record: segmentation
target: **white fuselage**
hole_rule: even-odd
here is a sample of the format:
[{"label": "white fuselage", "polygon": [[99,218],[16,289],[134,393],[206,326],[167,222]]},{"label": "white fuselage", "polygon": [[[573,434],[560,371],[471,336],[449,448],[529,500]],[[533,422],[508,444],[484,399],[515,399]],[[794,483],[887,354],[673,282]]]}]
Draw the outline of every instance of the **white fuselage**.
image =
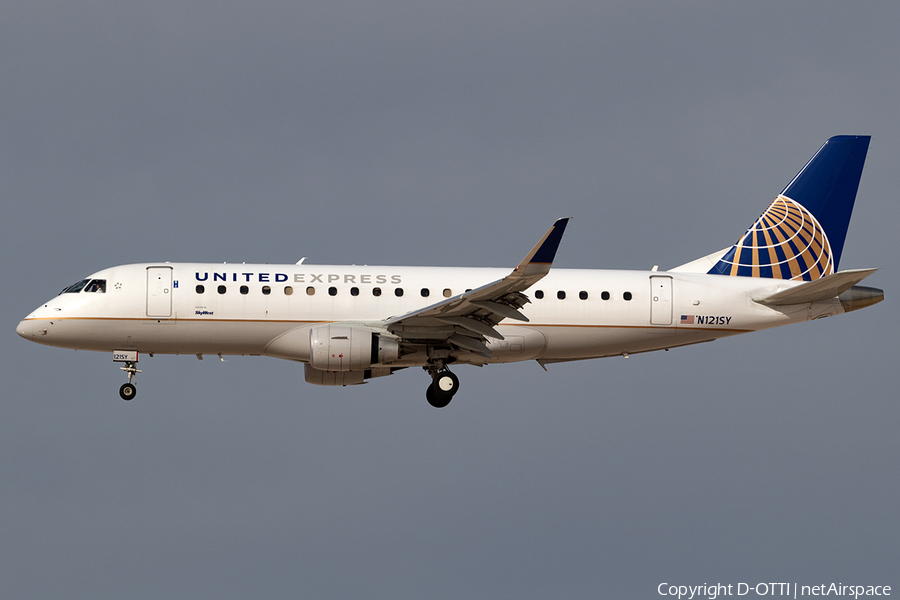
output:
[{"label": "white fuselage", "polygon": [[[18,326],[19,335],[46,345],[97,351],[137,350],[143,353],[265,355],[307,362],[309,358],[308,330],[315,326],[338,321],[376,328],[386,320],[434,304],[504,277],[508,269],[483,268],[147,263],[112,267],[93,274],[88,279],[105,281],[105,290],[62,293],[32,312]],[[774,308],[752,301],[755,293],[778,286],[781,290],[802,283],[679,272],[555,269],[525,293],[532,301],[521,310],[529,322],[505,320],[496,329],[505,339],[489,339],[490,357],[470,360],[479,364],[535,359],[552,362],[618,355],[676,347],[844,312],[839,299]],[[412,352],[389,363],[391,367],[424,365],[429,358],[424,352]]]}]

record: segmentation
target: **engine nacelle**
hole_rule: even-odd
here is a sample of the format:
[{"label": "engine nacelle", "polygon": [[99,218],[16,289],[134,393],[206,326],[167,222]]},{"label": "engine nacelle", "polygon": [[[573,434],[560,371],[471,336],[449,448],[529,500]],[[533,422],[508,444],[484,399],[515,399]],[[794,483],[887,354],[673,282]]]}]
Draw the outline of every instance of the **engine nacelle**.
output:
[{"label": "engine nacelle", "polygon": [[366,379],[390,375],[393,371],[388,367],[377,367],[360,371],[329,371],[316,369],[308,363],[304,365],[305,367],[305,379],[307,383],[326,386],[340,386],[355,385],[365,383]]},{"label": "engine nacelle", "polygon": [[[363,371],[376,364],[384,364],[399,358],[399,345],[396,340],[382,336],[364,328],[334,324],[312,328],[309,333],[310,353],[310,364],[312,368],[322,371],[344,372],[349,371]],[[331,385],[349,385],[341,383]]]}]

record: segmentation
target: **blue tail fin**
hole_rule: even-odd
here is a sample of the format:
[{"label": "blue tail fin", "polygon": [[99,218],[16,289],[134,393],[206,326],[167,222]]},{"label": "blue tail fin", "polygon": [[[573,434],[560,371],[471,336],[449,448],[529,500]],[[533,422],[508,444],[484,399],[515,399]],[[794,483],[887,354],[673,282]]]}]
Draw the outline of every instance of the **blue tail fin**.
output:
[{"label": "blue tail fin", "polygon": [[835,272],[839,263],[870,140],[870,136],[837,136],[829,139],[761,216],[708,273],[715,274],[812,281]]}]

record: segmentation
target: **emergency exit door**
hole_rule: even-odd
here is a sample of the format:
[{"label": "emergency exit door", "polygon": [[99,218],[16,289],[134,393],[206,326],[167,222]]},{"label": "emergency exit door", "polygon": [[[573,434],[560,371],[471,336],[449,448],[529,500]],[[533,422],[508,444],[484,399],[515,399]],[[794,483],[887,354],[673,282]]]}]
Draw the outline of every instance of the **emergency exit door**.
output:
[{"label": "emergency exit door", "polygon": [[147,317],[166,318],[171,317],[172,311],[172,284],[173,278],[172,271],[172,267],[161,266],[159,267],[147,267]]},{"label": "emergency exit door", "polygon": [[651,325],[668,326],[672,325],[672,278],[667,276],[650,276],[651,288]]}]

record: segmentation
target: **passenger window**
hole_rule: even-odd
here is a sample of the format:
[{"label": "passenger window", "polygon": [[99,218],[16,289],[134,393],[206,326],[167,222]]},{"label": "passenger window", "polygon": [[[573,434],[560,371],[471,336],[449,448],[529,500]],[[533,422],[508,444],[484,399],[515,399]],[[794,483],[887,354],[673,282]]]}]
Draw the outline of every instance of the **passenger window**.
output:
[{"label": "passenger window", "polygon": [[196,293],[199,294],[203,294],[205,291],[205,287],[202,285],[197,285],[195,288]]},{"label": "passenger window", "polygon": [[624,300],[628,301],[632,300],[632,293],[627,291],[623,293],[623,296]]},{"label": "passenger window", "polygon": [[400,297],[402,297],[404,293],[403,289],[401,288],[395,288],[395,296]]},{"label": "passenger window", "polygon": [[359,288],[355,287],[350,288],[350,292],[351,296],[355,296],[354,297],[359,295]]},{"label": "passenger window", "polygon": [[563,300],[566,298],[566,292],[564,291],[558,291],[557,296],[558,299]]},{"label": "passenger window", "polygon": [[94,293],[105,293],[106,289],[106,280],[95,279],[90,281],[90,282],[86,287],[84,291]]},{"label": "passenger window", "polygon": [[329,295],[332,296],[336,296],[337,294],[337,288],[332,286],[333,287],[329,287],[328,292]]},{"label": "passenger window", "polygon": [[306,288],[306,292],[308,296],[313,296],[315,293],[315,287],[313,286],[309,286]]},{"label": "passenger window", "polygon": [[227,290],[226,286],[222,285],[218,286],[217,290],[219,294],[225,294]]},{"label": "passenger window", "polygon": [[541,290],[536,290],[534,293],[535,298],[538,299],[543,299],[544,297],[544,292]]},{"label": "passenger window", "polygon": [[292,295],[293,293],[293,288],[290,286],[286,286],[284,289],[284,294],[288,296]]},{"label": "passenger window", "polygon": [[582,300],[587,300],[588,298],[588,292],[584,291],[580,291],[579,294],[579,298]]},{"label": "passenger window", "polygon": [[264,286],[263,285],[262,290],[263,295],[268,295],[271,293],[271,289],[270,286]]},{"label": "passenger window", "polygon": [[601,294],[601,299],[605,301],[608,301],[610,298],[610,293],[607,291],[603,291]]},{"label": "passenger window", "polygon": [[242,285],[240,288],[240,293],[243,295],[247,295],[249,292],[249,287],[245,285]]},{"label": "passenger window", "polygon": [[424,297],[428,297],[430,294],[430,290],[426,288],[422,288],[421,291],[421,296]]},{"label": "passenger window", "polygon": [[446,299],[447,298],[451,297],[452,293],[450,288],[445,288],[443,291],[443,295]]},{"label": "passenger window", "polygon": [[379,297],[377,296],[381,296],[382,292],[381,288],[377,287],[376,287],[372,289],[373,296]]}]

